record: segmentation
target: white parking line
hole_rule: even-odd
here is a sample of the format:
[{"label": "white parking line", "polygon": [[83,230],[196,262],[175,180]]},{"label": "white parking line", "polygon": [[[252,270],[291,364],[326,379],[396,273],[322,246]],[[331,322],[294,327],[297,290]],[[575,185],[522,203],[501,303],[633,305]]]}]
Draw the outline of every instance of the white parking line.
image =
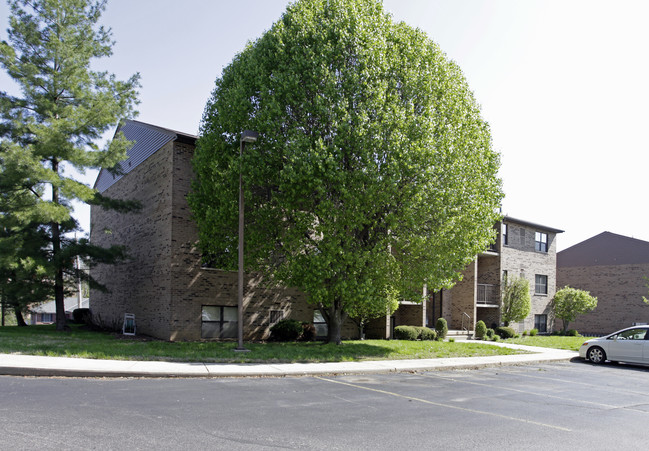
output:
[{"label": "white parking line", "polygon": [[572,429],[539,422],[495,413],[486,411],[482,411],[448,404],[440,403],[419,398],[404,395],[384,390],[377,389],[351,383],[316,376],[315,378],[324,381],[328,382],[365,390],[383,394],[397,397],[435,406],[464,411],[480,415],[495,417],[539,426],[567,432],[572,432]]},{"label": "white parking line", "polygon": [[621,408],[649,414],[646,410],[636,409],[631,406],[623,406],[607,404],[560,396],[544,393],[540,393],[531,391],[499,386],[493,386],[495,385],[480,382],[470,381],[463,379],[455,379],[451,377],[447,377],[430,374],[420,374],[421,376],[434,379],[439,379],[461,383],[487,387],[493,390],[502,390],[547,398],[551,398],[563,401],[592,405],[599,407],[610,409],[619,409]]}]

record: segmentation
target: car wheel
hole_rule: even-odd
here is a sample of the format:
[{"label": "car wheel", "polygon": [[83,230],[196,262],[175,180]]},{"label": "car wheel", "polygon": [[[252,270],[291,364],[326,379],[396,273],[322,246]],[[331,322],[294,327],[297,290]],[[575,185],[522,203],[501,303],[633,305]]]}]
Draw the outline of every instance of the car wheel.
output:
[{"label": "car wheel", "polygon": [[598,347],[592,347],[592,348],[588,350],[587,354],[588,360],[589,360],[593,363],[598,364],[602,363],[606,360],[606,356],[605,352],[602,348]]}]

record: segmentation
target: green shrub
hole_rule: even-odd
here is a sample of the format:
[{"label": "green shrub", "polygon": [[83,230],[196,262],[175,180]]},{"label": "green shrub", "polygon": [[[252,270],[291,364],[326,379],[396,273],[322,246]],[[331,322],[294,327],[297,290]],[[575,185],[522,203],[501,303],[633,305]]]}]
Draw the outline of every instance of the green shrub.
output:
[{"label": "green shrub", "polygon": [[302,341],[314,341],[316,338],[317,333],[314,324],[307,322],[302,322],[302,331],[300,339]]},{"label": "green shrub", "polygon": [[536,336],[538,333],[538,329],[534,328],[530,330],[529,335],[532,336]]},{"label": "green shrub", "polygon": [[484,339],[487,332],[487,328],[484,322],[484,321],[481,320],[476,323],[475,330],[475,338],[480,340]]},{"label": "green shrub", "polygon": [[497,335],[495,333],[491,340],[494,341],[499,341],[500,337]]},{"label": "green shrub", "polygon": [[516,334],[515,330],[513,328],[504,326],[505,327],[500,327],[496,328],[495,333],[503,339],[513,338]]},{"label": "green shrub", "polygon": [[443,318],[438,318],[437,322],[436,320],[435,330],[437,334],[437,338],[438,340],[442,340],[446,338],[448,332],[448,328],[447,321]]},{"label": "green shrub", "polygon": [[298,340],[302,334],[303,328],[302,323],[296,320],[289,319],[285,319],[278,322],[270,329],[271,333],[270,340],[282,342]]},{"label": "green shrub", "polygon": [[577,330],[572,329],[565,331],[565,336],[577,337],[581,336],[578,332]]},{"label": "green shrub", "polygon": [[413,341],[418,339],[419,333],[418,328],[411,326],[398,326],[394,328],[394,333],[395,339],[402,340],[408,340]]},{"label": "green shrub", "polygon": [[495,333],[494,329],[490,328],[489,327],[486,331],[486,338],[490,340],[494,338],[495,334]]},{"label": "green shrub", "polygon": [[523,337],[526,337],[528,335],[528,331],[526,330],[524,330],[522,334]]},{"label": "green shrub", "polygon": [[73,313],[73,322],[79,324],[91,324],[91,313],[89,308],[78,308],[73,310],[72,315]]},{"label": "green shrub", "polygon": [[419,335],[419,339],[423,341],[431,341],[436,339],[437,335],[435,331],[427,327],[418,327]]},{"label": "green shrub", "polygon": [[455,338],[449,338],[448,342],[453,343],[455,342]]}]

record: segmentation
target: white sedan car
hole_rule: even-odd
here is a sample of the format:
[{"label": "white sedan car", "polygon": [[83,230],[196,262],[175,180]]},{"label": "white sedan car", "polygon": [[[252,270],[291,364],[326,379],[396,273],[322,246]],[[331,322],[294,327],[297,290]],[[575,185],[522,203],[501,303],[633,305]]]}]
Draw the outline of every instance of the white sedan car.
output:
[{"label": "white sedan car", "polygon": [[608,360],[612,362],[616,362],[620,361],[634,363],[649,364],[649,326],[634,326],[613,333],[603,337],[590,339],[581,345],[579,352],[580,357],[590,360],[593,363],[602,363]]}]

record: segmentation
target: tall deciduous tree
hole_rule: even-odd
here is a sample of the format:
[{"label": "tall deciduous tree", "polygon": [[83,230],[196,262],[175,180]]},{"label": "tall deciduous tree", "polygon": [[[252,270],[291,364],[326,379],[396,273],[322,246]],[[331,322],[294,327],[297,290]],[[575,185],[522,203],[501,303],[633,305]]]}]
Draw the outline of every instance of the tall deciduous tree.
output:
[{"label": "tall deciduous tree", "polygon": [[521,321],[527,317],[531,310],[531,298],[529,281],[522,277],[508,277],[505,281],[502,298],[501,315],[502,320],[507,327],[510,322],[514,322]]},{"label": "tall deciduous tree", "polygon": [[91,63],[98,58],[110,56],[113,43],[110,30],[97,25],[107,2],[86,0],[9,0],[11,15],[9,19],[8,40],[0,43],[0,64],[20,86],[21,95],[16,96],[0,91],[0,185],[11,195],[6,197],[0,213],[7,218],[16,233],[37,223],[46,233],[39,249],[48,253],[48,277],[53,283],[57,314],[57,330],[65,327],[64,295],[65,273],[74,271],[72,263],[76,254],[93,261],[111,262],[124,256],[121,248],[103,249],[94,248],[85,239],[77,240],[66,237],[66,233],[78,229],[78,225],[71,215],[73,200],[124,209],[133,208],[131,203],[108,200],[70,174],[73,169],[82,173],[89,168],[113,168],[126,157],[127,141],[119,135],[102,149],[97,143],[105,132],[120,120],[135,114],[134,107],[137,102],[138,73],[125,81],[118,81],[113,74],[91,70]]},{"label": "tall deciduous tree", "polygon": [[566,331],[570,322],[575,320],[576,316],[580,314],[586,313],[594,309],[597,305],[597,298],[590,295],[588,291],[572,288],[567,286],[557,291],[552,301],[555,316],[563,320],[563,331]]},{"label": "tall deciduous tree", "polygon": [[[275,281],[300,288],[323,313],[329,327],[329,341],[340,343],[341,326],[347,315],[387,311],[393,297],[420,301],[424,282],[431,290],[451,285],[467,264],[493,240],[501,189],[498,154],[492,150],[489,130],[459,68],[421,31],[391,20],[378,0],[301,0],[290,6],[279,21],[259,39],[245,48],[223,71],[206,106],[194,162],[197,177],[190,201],[200,232],[200,243],[206,256],[223,268],[236,268],[237,231],[237,193],[239,170],[243,173],[246,203],[245,251],[247,268],[271,273]],[[238,153],[240,132],[246,128],[261,133],[257,144],[247,146],[241,160]]]}]

